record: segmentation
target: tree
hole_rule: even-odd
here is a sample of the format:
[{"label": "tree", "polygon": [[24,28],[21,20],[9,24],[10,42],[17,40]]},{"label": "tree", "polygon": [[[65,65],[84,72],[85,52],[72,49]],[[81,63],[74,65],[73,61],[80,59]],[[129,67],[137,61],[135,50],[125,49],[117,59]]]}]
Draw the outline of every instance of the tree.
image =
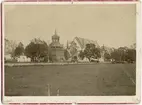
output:
[{"label": "tree", "polygon": [[128,62],[135,61],[136,61],[136,50],[134,49],[128,49],[127,53],[126,58]]},{"label": "tree", "polygon": [[83,60],[85,56],[84,52],[81,50],[79,54],[79,57]]},{"label": "tree", "polygon": [[33,39],[26,47],[25,50],[25,54],[28,58],[29,56],[33,62],[40,60],[42,58],[47,58],[48,52],[48,46],[46,42],[39,39],[35,39],[37,38]]},{"label": "tree", "polygon": [[126,60],[125,56],[126,58],[126,53],[127,49],[124,47],[119,47],[118,49],[119,61],[125,61]]},{"label": "tree", "polygon": [[104,54],[104,58],[107,60],[110,60],[111,59],[111,55],[109,53],[105,52]]},{"label": "tree", "polygon": [[116,61],[120,60],[119,59],[119,54],[117,49],[114,49],[113,53],[112,51],[111,54],[111,58],[115,60]]},{"label": "tree", "polygon": [[14,52],[14,56],[17,57],[23,54],[24,54],[24,45],[20,42],[16,48]]},{"label": "tree", "polygon": [[126,47],[119,47],[119,48],[114,50],[111,54],[111,57],[117,61],[127,61],[129,58],[129,56],[128,56],[130,52],[128,48]]},{"label": "tree", "polygon": [[96,48],[95,44],[86,44],[86,46],[84,51],[84,55],[87,59],[88,57],[89,62],[91,58],[91,57],[98,58],[102,57],[101,56],[100,53],[100,49],[98,48]]},{"label": "tree", "polygon": [[64,51],[64,56],[66,60],[68,60],[70,56],[68,50],[66,48]]},{"label": "tree", "polygon": [[134,48],[122,47],[118,47],[120,48],[116,49],[111,53],[111,57],[117,61],[124,61],[131,62],[136,61],[136,50],[134,46]]},{"label": "tree", "polygon": [[16,42],[12,40],[5,39],[5,46],[4,50],[5,48],[4,52],[5,50],[5,55],[10,54],[13,58],[14,56],[14,52],[17,46]]},{"label": "tree", "polygon": [[136,43],[135,43],[131,45],[130,48],[132,49],[136,49]]}]

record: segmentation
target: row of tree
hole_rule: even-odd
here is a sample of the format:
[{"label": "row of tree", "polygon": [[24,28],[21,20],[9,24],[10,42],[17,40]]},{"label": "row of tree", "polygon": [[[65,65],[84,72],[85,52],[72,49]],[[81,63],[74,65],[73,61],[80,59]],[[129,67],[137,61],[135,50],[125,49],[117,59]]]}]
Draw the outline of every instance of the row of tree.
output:
[{"label": "row of tree", "polygon": [[117,61],[126,61],[131,62],[136,61],[136,50],[134,49],[130,49],[125,47],[121,47],[117,49],[116,49],[111,53],[110,57],[116,60]]},{"label": "row of tree", "polygon": [[104,59],[104,60],[108,61],[112,60],[119,61],[126,61],[131,62],[136,61],[136,49],[134,48],[120,47],[117,49],[109,49],[109,51],[104,48],[105,47],[99,48],[98,48],[93,44],[86,44],[86,48],[82,51],[80,51],[79,56],[81,59],[84,59],[84,57],[88,58],[89,62],[92,57],[97,59],[103,57]]},{"label": "row of tree", "polygon": [[48,46],[46,42],[39,39],[35,39],[37,38],[33,39],[24,49],[24,45],[20,42],[17,47],[16,47],[14,51],[13,58],[20,57],[18,56],[24,55],[32,59],[30,60],[33,62],[35,62],[42,59],[45,61],[49,60],[48,59],[47,56],[48,58]]},{"label": "row of tree", "polygon": [[[116,49],[112,49],[108,51],[108,50],[103,47],[99,48],[94,45],[96,44],[86,44],[86,46],[84,50],[80,51],[79,55],[78,55],[81,60],[82,58],[82,60],[86,57],[90,61],[92,57],[96,59],[98,59],[102,57],[107,61],[109,61],[113,59],[116,61],[126,61],[130,62],[132,61],[136,61],[136,52],[135,48],[119,47],[121,48]],[[14,48],[16,49],[12,48],[11,52],[12,50],[13,52],[9,54],[11,54],[13,58],[19,57],[21,55],[25,55],[30,58],[31,58],[32,62],[39,61],[37,60],[43,59],[45,61],[52,60],[49,58],[51,58],[49,54],[49,47],[46,42],[35,38],[25,47],[24,46],[21,42]],[[64,53],[66,61],[67,60],[71,57],[70,54],[74,55],[77,50],[78,49],[72,50],[69,55],[69,53],[67,49],[65,49]]]}]

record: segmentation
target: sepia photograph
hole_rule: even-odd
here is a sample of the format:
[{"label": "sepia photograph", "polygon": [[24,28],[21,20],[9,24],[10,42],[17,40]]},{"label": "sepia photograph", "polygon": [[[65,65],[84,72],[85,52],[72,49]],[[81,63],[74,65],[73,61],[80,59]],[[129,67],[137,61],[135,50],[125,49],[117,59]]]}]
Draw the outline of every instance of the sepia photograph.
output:
[{"label": "sepia photograph", "polygon": [[51,5],[44,4],[40,5],[38,4],[30,5],[24,4],[20,5],[16,4],[7,4],[3,5],[3,24],[4,62],[4,69],[3,73],[4,77],[4,96],[58,96],[56,97],[65,96],[136,96],[136,65],[137,63],[136,50],[137,40],[136,42],[137,26],[137,5],[134,3],[130,4],[91,4],[87,4],[77,5],[79,4],[66,5],[62,4],[58,5],[51,4]]}]

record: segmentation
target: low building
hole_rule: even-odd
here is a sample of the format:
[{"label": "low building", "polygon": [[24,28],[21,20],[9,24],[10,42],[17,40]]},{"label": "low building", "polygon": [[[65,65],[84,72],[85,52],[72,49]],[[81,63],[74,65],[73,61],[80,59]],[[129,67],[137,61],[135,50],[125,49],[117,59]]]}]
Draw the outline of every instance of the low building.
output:
[{"label": "low building", "polygon": [[23,55],[22,55],[18,57],[17,58],[17,62],[31,62],[31,58],[29,58]]}]

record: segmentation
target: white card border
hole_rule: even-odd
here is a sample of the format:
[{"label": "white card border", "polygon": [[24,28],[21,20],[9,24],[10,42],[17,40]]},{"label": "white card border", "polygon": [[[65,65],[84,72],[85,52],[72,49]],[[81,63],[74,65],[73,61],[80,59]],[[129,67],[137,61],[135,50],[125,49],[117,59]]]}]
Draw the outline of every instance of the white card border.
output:
[{"label": "white card border", "polygon": [[[106,2],[108,1],[100,2],[102,1],[96,2],[80,2],[74,1],[76,2],[3,2],[2,5],[2,27],[4,27],[4,12],[3,6],[6,5],[14,5],[12,4],[21,5],[33,5],[37,4],[42,5],[48,4],[47,5],[55,4],[60,5],[69,5],[74,4],[78,5],[87,4],[103,4],[101,5],[110,4],[136,4],[136,10],[137,12],[136,17],[137,23],[136,43],[137,56],[136,67],[136,95],[134,96],[58,96],[60,97],[54,96],[49,96],[51,97],[45,96],[6,96],[5,97],[3,93],[3,104],[4,103],[139,103],[140,101],[140,97],[141,89],[140,85],[141,79],[140,81],[141,75],[141,65],[142,61],[141,60],[142,56],[141,53],[142,43],[140,39],[142,38],[140,34],[141,34],[141,29],[140,31],[141,25],[141,19],[140,2],[136,1],[132,1],[124,2],[126,1],[120,2]],[[2,32],[3,32],[2,36],[3,40],[3,55],[4,53],[4,28],[2,28]],[[4,73],[4,64],[2,65],[3,69],[3,73]],[[2,58],[4,62],[4,54],[2,57]],[[3,80],[4,80],[4,74],[1,75],[3,75]],[[1,81],[3,82],[4,85],[4,82],[5,81]],[[3,88],[4,89],[4,86],[3,84]],[[4,94],[4,92],[4,90],[3,91]]]}]

